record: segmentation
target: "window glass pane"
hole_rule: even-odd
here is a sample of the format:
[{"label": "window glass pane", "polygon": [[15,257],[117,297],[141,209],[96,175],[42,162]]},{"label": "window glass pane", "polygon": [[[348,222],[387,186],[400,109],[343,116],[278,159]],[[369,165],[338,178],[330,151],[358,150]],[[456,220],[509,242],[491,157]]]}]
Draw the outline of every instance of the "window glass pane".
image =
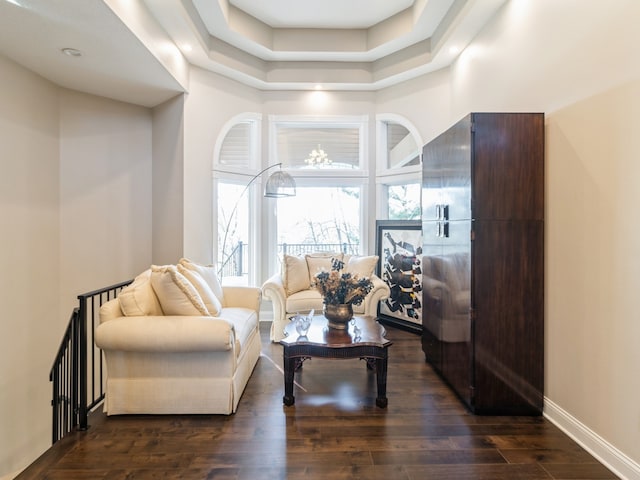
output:
[{"label": "window glass pane", "polygon": [[407,128],[399,124],[391,122],[386,122],[387,140],[387,168],[394,169],[418,165],[420,164],[420,150],[413,136]]},{"label": "window glass pane", "polygon": [[[344,127],[317,127],[287,126],[277,125],[277,160],[292,169],[328,168],[335,169],[358,169],[360,158],[360,130],[358,126]],[[322,149],[327,157],[319,163],[309,161],[314,157],[313,150],[318,152]]]},{"label": "window glass pane", "polygon": [[278,200],[278,219],[277,230],[278,254],[286,253],[294,255],[307,252],[318,251],[341,251],[352,254],[359,253],[360,240],[360,187],[298,187],[296,197]]},{"label": "window glass pane", "polygon": [[248,192],[243,193],[245,185],[220,182],[218,184],[218,196],[217,200],[218,210],[218,257],[218,268],[224,284],[248,285],[248,269],[250,264],[249,247],[249,197]]},{"label": "window glass pane", "polygon": [[219,160],[220,165],[236,167],[249,167],[251,164],[251,137],[253,122],[242,122],[235,125],[229,130],[224,139],[221,148]]},{"label": "window glass pane", "polygon": [[417,220],[421,218],[421,187],[419,183],[411,183],[413,184],[395,185],[388,186],[388,203],[389,207],[388,214],[388,218],[394,220]]}]

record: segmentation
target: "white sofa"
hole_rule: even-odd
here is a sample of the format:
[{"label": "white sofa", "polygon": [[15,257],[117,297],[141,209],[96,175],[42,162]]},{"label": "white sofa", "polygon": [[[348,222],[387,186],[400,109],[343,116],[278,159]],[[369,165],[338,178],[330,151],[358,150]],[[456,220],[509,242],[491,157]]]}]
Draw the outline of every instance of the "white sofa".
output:
[{"label": "white sofa", "polygon": [[230,414],[236,411],[241,396],[260,355],[261,345],[258,325],[261,290],[253,287],[220,287],[214,268],[196,264],[182,258],[178,264],[151,268],[137,276],[133,283],[121,291],[118,297],[105,303],[100,310],[100,322],[95,332],[95,344],[103,350],[106,363],[105,411],[108,415],[123,414]]},{"label": "white sofa", "polygon": [[361,304],[353,306],[354,314],[359,315],[377,316],[379,302],[389,297],[390,290],[387,284],[373,273],[380,257],[376,256],[353,256],[340,253],[324,252],[317,252],[304,255],[284,255],[282,261],[282,271],[272,276],[262,285],[263,296],[272,302],[273,314],[273,321],[270,334],[271,341],[278,342],[283,338],[284,327],[290,322],[289,318],[297,313],[307,313],[313,308],[317,314],[322,314],[323,302],[321,295],[312,285],[315,275],[321,271],[331,271],[331,258],[337,258],[345,263],[344,271],[363,277],[369,277],[373,284],[373,288]]}]

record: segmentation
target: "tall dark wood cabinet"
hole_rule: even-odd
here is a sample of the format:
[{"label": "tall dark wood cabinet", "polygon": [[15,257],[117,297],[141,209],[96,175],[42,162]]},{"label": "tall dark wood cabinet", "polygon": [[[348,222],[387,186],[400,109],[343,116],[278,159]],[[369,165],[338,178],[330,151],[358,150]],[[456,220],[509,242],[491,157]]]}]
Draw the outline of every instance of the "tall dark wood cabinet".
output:
[{"label": "tall dark wood cabinet", "polygon": [[422,205],[423,217],[423,322],[422,347],[427,360],[473,412],[481,414],[537,415],[542,414],[544,362],[544,113],[472,113],[423,147]]}]

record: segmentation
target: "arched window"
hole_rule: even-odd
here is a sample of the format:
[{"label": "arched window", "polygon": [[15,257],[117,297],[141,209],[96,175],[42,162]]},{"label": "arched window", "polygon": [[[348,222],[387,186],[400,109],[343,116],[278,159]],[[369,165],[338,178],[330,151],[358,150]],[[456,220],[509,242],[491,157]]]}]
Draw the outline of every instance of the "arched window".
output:
[{"label": "arched window", "polygon": [[382,219],[405,220],[417,220],[421,218],[421,151],[422,141],[418,133],[409,121],[397,115],[389,114],[382,114],[377,116],[377,157],[376,180],[378,187],[378,218]]},{"label": "arched window", "polygon": [[214,149],[213,180],[214,208],[216,232],[214,249],[216,262],[223,284],[238,284],[242,285],[253,284],[259,281],[256,275],[257,244],[255,240],[257,236],[255,225],[259,207],[254,185],[249,185],[253,178],[260,170],[260,146],[261,114],[246,113],[235,117],[224,126]]}]

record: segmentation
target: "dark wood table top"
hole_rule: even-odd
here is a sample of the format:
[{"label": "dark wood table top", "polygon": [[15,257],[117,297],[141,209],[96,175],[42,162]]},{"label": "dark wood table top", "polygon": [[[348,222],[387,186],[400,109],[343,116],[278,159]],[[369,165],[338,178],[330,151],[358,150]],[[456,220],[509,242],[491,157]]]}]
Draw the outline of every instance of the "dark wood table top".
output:
[{"label": "dark wood table top", "polygon": [[337,348],[355,346],[363,346],[367,345],[379,347],[386,347],[392,344],[385,337],[386,331],[382,325],[378,323],[374,317],[364,316],[354,316],[353,320],[348,324],[348,328],[344,330],[329,328],[327,319],[322,315],[315,315],[312,320],[310,328],[305,336],[301,336],[297,333],[294,320],[287,324],[284,330],[286,336],[279,342],[285,346],[298,345],[312,345]]}]

